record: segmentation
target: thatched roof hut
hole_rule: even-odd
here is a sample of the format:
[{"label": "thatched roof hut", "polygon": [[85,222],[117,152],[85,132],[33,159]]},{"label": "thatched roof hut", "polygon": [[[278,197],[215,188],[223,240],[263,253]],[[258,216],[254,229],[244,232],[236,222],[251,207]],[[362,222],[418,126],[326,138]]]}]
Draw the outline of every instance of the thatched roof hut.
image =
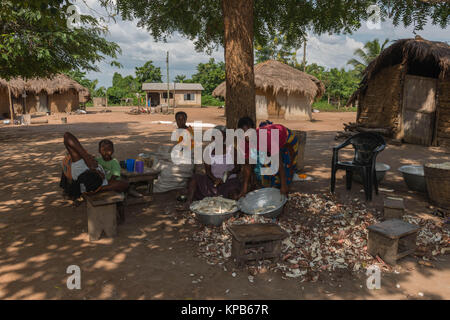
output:
[{"label": "thatched roof hut", "polygon": [[427,145],[450,145],[450,46],[446,43],[426,40],[417,35],[415,39],[400,39],[387,48],[364,70],[363,77],[359,87],[348,101],[347,105],[357,102],[358,107],[357,124],[371,128],[390,128],[395,138],[404,140],[406,142]]},{"label": "thatched roof hut", "polygon": [[[254,66],[256,97],[256,104],[257,118],[282,117],[286,119],[298,119],[311,118],[311,105],[315,99],[321,98],[325,90],[323,83],[313,76],[278,61],[269,60]],[[213,96],[220,96],[225,97],[226,93],[226,85],[223,81],[213,92]]]},{"label": "thatched roof hut", "polygon": [[[49,78],[35,78],[27,80],[20,78],[14,78],[9,81],[0,78],[0,113],[9,113],[9,94],[8,90],[10,90],[14,113],[51,112],[64,112],[71,111],[78,108],[80,103],[84,103],[90,100],[89,90],[64,74],[59,74]],[[23,92],[27,94],[23,98]]]}]

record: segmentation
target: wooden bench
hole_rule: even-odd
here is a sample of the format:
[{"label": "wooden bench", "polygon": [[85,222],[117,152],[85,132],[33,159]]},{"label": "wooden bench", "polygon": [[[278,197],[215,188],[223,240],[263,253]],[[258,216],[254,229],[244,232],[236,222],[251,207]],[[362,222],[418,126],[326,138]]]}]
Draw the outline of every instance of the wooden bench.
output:
[{"label": "wooden bench", "polygon": [[368,239],[368,252],[374,257],[378,255],[388,264],[395,265],[398,259],[400,259],[414,252],[416,248],[416,242],[417,234],[420,228],[416,225],[408,223],[398,219],[391,219],[368,227],[369,232]]},{"label": "wooden bench", "polygon": [[289,235],[275,223],[258,223],[253,224],[231,225],[228,229],[232,235],[232,258],[236,259],[237,264],[241,265],[246,262],[252,260],[265,259],[269,259],[273,258],[277,260],[280,256],[281,252],[281,241]]},{"label": "wooden bench", "polygon": [[107,192],[102,192],[92,195],[83,195],[83,197],[86,201],[86,207],[88,222],[88,232],[90,241],[94,241],[100,239],[103,231],[104,231],[107,237],[114,237],[117,233],[117,204],[124,201],[124,195],[116,192],[109,191]]}]

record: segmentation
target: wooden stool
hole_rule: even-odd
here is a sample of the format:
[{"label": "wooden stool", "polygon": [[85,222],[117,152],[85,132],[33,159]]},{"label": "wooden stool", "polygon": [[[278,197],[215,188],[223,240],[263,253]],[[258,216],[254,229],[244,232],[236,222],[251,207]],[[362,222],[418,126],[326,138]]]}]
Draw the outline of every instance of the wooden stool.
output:
[{"label": "wooden stool", "polygon": [[[281,241],[289,235],[276,224],[270,223],[266,224],[260,223],[255,224],[231,225],[228,229],[232,235],[232,257],[235,258],[239,266],[240,265],[251,260],[266,259],[273,258],[278,259],[281,253]],[[247,252],[249,251],[257,251],[255,252]]]},{"label": "wooden stool", "polygon": [[403,198],[386,197],[384,200],[384,218],[385,220],[394,219],[402,219],[404,214],[405,208]]},{"label": "wooden stool", "polygon": [[102,192],[92,195],[83,195],[83,197],[86,201],[89,240],[92,241],[98,240],[101,236],[102,232],[104,231],[107,237],[114,237],[117,233],[117,203],[124,201],[124,196],[125,195],[110,191],[108,192]]},{"label": "wooden stool", "polygon": [[416,248],[416,239],[419,228],[419,226],[396,219],[391,219],[378,224],[367,227],[369,231],[368,240],[368,252],[373,256],[379,255],[384,261],[392,265],[396,264],[397,260],[414,252]]}]

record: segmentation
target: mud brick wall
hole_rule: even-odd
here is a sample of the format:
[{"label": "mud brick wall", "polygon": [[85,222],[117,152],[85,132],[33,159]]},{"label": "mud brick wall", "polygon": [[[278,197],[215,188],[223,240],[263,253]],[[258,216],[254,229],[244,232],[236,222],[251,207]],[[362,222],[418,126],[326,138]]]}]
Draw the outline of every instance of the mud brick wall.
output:
[{"label": "mud brick wall", "polygon": [[403,87],[402,75],[403,71],[403,66],[400,64],[383,69],[369,81],[368,86],[365,92],[361,97],[360,106],[361,113],[358,123],[365,126],[373,128],[390,127],[397,128],[399,121],[399,117],[401,110]]},{"label": "mud brick wall", "polygon": [[447,77],[441,81],[438,82],[438,102],[437,106],[438,110],[437,133],[438,145],[444,146],[450,148],[450,75],[447,75]]},{"label": "mud brick wall", "polygon": [[79,109],[79,99],[77,91],[72,89],[68,91],[63,93],[56,93],[48,96],[48,103],[51,113],[55,113],[70,112]]}]

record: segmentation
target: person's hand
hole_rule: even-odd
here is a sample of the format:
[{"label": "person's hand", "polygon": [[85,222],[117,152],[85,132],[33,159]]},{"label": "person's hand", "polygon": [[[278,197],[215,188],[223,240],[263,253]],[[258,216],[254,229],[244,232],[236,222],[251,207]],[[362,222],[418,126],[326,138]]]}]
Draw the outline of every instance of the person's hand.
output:
[{"label": "person's hand", "polygon": [[104,178],[105,180],[105,174],[101,171],[96,169],[95,171],[99,174],[103,181]]},{"label": "person's hand", "polygon": [[89,154],[87,157],[86,161],[86,165],[90,168],[88,169],[96,169],[98,167],[98,163],[94,156],[93,156]]},{"label": "person's hand", "polygon": [[245,197],[246,193],[245,192],[241,192],[238,194],[237,195],[235,200],[239,200],[240,198]]},{"label": "person's hand", "polygon": [[223,180],[219,178],[215,178],[213,181],[215,187],[219,186],[217,185],[223,184]]}]

